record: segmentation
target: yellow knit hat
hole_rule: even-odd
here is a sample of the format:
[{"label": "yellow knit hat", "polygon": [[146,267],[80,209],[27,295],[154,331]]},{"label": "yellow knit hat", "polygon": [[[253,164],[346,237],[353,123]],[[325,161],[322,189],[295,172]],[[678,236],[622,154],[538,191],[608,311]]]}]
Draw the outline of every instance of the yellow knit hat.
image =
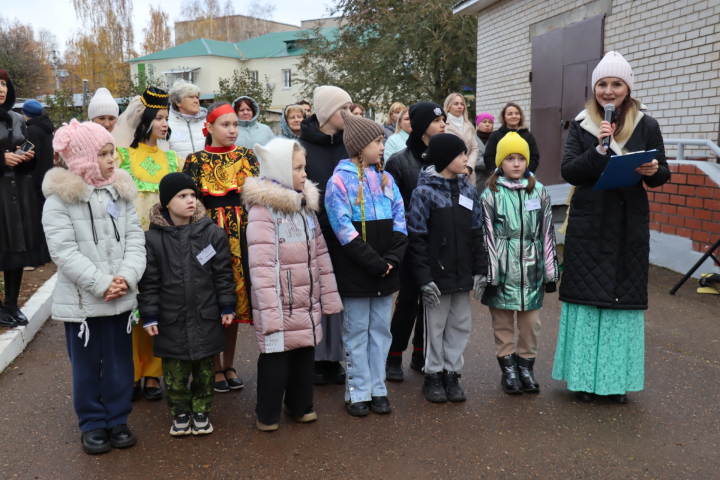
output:
[{"label": "yellow knit hat", "polygon": [[518,133],[510,131],[497,143],[496,158],[496,167],[500,168],[500,166],[506,157],[511,154],[516,153],[522,155],[526,160],[528,168],[529,166],[529,161],[530,153],[528,144]]}]

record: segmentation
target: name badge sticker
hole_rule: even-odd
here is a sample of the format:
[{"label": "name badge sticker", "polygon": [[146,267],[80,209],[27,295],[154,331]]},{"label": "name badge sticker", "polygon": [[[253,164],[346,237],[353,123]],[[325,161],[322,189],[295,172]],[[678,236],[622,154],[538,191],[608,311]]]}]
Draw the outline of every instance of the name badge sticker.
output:
[{"label": "name badge sticker", "polygon": [[459,197],[459,205],[460,205],[470,210],[474,209],[473,208],[473,201],[469,198],[461,194]]},{"label": "name badge sticker", "polygon": [[212,245],[208,245],[207,247],[200,252],[197,256],[198,261],[202,264],[200,265],[205,265],[212,257],[216,255],[216,251],[214,249]]},{"label": "name badge sticker", "polygon": [[115,220],[119,220],[120,208],[113,200],[110,200],[108,204],[107,209],[108,214],[112,216]]},{"label": "name badge sticker", "polygon": [[279,331],[269,335],[265,335],[265,347],[266,353],[279,353],[284,351],[284,331]]},{"label": "name badge sticker", "polygon": [[531,211],[538,210],[541,208],[541,203],[539,198],[531,198],[533,199],[529,199],[525,200],[525,206],[527,211]]},{"label": "name badge sticker", "polygon": [[386,185],[385,189],[384,190],[384,195],[390,199],[392,201],[394,201],[394,193],[392,189],[389,185]]},{"label": "name badge sticker", "polygon": [[314,216],[311,215],[306,217],[307,219],[308,228],[311,230],[315,230],[316,227],[314,219]]}]

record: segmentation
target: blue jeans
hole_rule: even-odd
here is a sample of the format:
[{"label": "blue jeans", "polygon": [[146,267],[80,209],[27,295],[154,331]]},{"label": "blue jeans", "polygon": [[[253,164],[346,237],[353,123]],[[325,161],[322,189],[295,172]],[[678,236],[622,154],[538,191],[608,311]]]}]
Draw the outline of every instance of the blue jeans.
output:
[{"label": "blue jeans", "polygon": [[371,397],[386,396],[387,392],[385,384],[385,364],[392,340],[390,329],[392,306],[392,294],[384,297],[360,298],[342,298],[344,308],[342,335],[345,353],[346,369],[346,385],[345,400],[353,403],[370,401]]}]

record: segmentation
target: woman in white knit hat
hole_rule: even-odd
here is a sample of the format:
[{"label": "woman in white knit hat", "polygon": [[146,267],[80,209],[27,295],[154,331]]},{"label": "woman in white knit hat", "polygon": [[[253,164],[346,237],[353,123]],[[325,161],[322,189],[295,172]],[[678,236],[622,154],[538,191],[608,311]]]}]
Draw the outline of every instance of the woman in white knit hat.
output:
[{"label": "woman in white knit hat", "polygon": [[[634,80],[632,68],[619,52],[608,52],[592,74],[593,97],[582,112],[571,122],[561,168],[562,177],[574,187],[567,226],[562,280],[558,297],[563,302],[553,374],[555,380],[564,380],[580,401],[591,401],[594,395],[610,396],[611,400],[623,404],[627,402],[626,392],[643,390],[644,383],[644,310],[648,308],[649,228],[649,210],[646,188],[660,187],[670,179],[661,132],[657,121],[642,111],[646,108],[632,96]],[[631,187],[592,191],[612,155],[658,149],[656,159],[635,169],[643,179]],[[611,103],[616,107],[611,123],[603,121],[604,107]],[[601,143],[607,135],[612,138],[608,149]]]},{"label": "woman in white knit hat", "polygon": [[92,122],[99,124],[105,128],[108,132],[112,132],[119,117],[119,107],[107,88],[102,87],[97,89],[88,106],[88,116]]}]

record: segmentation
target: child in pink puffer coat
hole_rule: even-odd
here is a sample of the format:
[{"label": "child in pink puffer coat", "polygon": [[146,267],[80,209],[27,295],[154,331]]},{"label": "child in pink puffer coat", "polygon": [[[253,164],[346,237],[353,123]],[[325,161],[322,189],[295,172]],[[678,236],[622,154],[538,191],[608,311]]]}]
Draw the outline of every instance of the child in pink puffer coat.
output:
[{"label": "child in pink puffer coat", "polygon": [[265,146],[254,145],[260,168],[260,177],[246,179],[243,189],[243,199],[248,210],[247,235],[254,325],[259,349],[258,370],[257,428],[262,431],[277,431],[284,396],[284,410],[300,422],[309,422],[318,419],[313,407],[314,348],[322,337],[321,316],[340,313],[343,309],[327,247],[316,217],[320,196],[316,184],[306,181],[304,149],[298,142],[284,139],[274,139]]}]

